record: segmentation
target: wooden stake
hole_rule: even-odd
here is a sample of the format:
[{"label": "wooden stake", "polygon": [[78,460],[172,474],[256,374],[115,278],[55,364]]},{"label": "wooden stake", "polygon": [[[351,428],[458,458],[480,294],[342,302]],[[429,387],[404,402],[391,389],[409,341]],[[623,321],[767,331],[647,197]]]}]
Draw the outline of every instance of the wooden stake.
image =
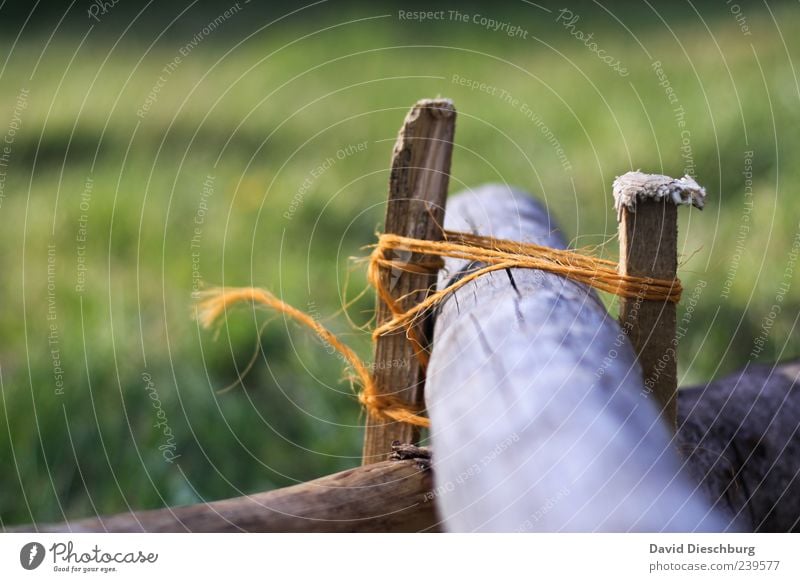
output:
[{"label": "wooden stake", "polygon": [[[689,175],[677,180],[667,176],[630,172],[617,178],[614,183],[614,197],[619,219],[620,272],[624,274],[672,280],[677,274],[677,204],[692,204],[702,209],[705,192]],[[620,303],[620,321],[634,348],[643,374],[645,394],[656,398],[665,421],[674,432],[677,427],[677,366],[676,303],[621,298]]]},{"label": "wooden stake", "polygon": [[[393,151],[385,227],[385,232],[421,239],[440,240],[449,178],[456,114],[453,104],[447,99],[420,100],[406,116]],[[403,330],[381,337],[376,342],[374,362],[374,377],[378,394],[392,394],[410,404],[421,406],[424,400],[423,391],[425,374]],[[369,414],[367,418],[363,454],[363,464],[383,461],[388,457],[393,441],[411,443],[419,441],[419,431],[411,426]],[[396,298],[405,297],[401,305],[408,308],[422,301],[436,284],[437,272],[409,272],[399,269],[386,271],[384,284]],[[432,334],[432,320],[428,318],[416,326],[416,333],[426,349]],[[377,310],[377,326],[391,319],[389,308],[378,299]],[[416,258],[396,251],[394,259],[411,263]]]}]

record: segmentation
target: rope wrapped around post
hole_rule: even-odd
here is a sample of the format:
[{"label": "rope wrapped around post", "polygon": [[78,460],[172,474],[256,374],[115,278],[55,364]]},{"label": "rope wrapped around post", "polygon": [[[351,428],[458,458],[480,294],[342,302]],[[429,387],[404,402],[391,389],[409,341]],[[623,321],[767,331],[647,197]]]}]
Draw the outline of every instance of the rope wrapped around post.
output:
[{"label": "rope wrapped around post", "polygon": [[[426,365],[429,356],[414,334],[415,321],[461,287],[490,272],[512,268],[540,269],[622,297],[636,297],[653,301],[678,303],[682,289],[679,279],[668,280],[620,274],[616,263],[572,250],[555,249],[534,244],[506,240],[460,232],[443,231],[443,241],[432,241],[386,234],[381,235],[369,258],[368,280],[391,310],[393,318],[373,331],[373,340],[385,334],[404,329],[422,366]],[[311,316],[284,302],[268,291],[256,288],[212,289],[201,296],[198,318],[205,327],[210,327],[234,304],[245,302],[255,303],[280,312],[308,327],[340,353],[352,367],[361,388],[358,400],[371,413],[395,421],[421,427],[430,427],[430,422],[421,408],[410,406],[389,394],[378,394],[368,367],[355,352]],[[381,270],[392,269],[432,271],[441,268],[444,258],[464,259],[485,265],[475,269],[443,289],[431,293],[422,301],[404,312],[383,283],[387,278],[381,275]],[[399,250],[407,251],[426,258],[418,262],[398,261],[387,258],[388,253]]]}]

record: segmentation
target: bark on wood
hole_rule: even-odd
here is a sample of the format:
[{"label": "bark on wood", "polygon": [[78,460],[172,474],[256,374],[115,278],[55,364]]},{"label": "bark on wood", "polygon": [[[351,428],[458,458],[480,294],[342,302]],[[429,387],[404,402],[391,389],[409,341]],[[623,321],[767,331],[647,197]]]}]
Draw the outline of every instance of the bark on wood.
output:
[{"label": "bark on wood", "polygon": [[[385,232],[422,239],[440,240],[449,177],[456,112],[449,99],[419,101],[407,115],[394,148],[391,169]],[[379,394],[392,394],[409,403],[422,406],[423,400],[424,372],[420,366],[404,329],[377,339],[375,350],[375,383]],[[420,432],[411,426],[368,414],[367,419],[363,455],[364,464],[386,459],[393,441],[418,442]],[[406,297],[401,305],[409,307],[422,301],[436,282],[436,272],[408,272],[398,268],[385,272],[385,284],[394,297]],[[415,330],[425,348],[431,336],[431,320],[422,320]],[[392,318],[389,309],[378,298],[377,311],[378,326]],[[408,253],[395,252],[394,260],[415,263],[417,258]]]},{"label": "bark on wood", "polygon": [[711,503],[729,520],[740,519],[747,531],[772,532],[800,532],[800,360],[772,365],[761,364],[750,365],[744,369],[707,385],[679,390],[678,407],[680,451],[685,455],[690,472],[706,493]]},{"label": "bark on wood", "polygon": [[338,473],[309,482],[278,490],[204,504],[114,515],[56,524],[23,526],[10,531],[66,532],[245,532],[396,532],[435,531],[437,521],[429,492],[433,482],[427,465],[431,456],[424,451],[415,453],[402,446],[397,454],[406,460],[391,460]]},{"label": "bark on wood", "polygon": [[[620,270],[622,274],[671,280],[677,276],[677,204],[692,203],[702,208],[705,192],[690,176],[677,180],[665,176],[631,172],[617,178],[614,184],[614,197],[619,219]],[[620,320],[633,346],[642,370],[646,393],[653,396],[662,410],[662,416],[673,432],[676,428],[676,402],[677,378],[676,305],[669,302],[644,301],[640,298],[620,298]]]},{"label": "bark on wood", "polygon": [[[434,494],[447,531],[716,531],[728,524],[711,511],[706,499],[681,471],[677,452],[651,398],[644,398],[641,376],[633,351],[617,322],[609,317],[593,291],[558,276],[532,270],[516,269],[484,276],[455,293],[443,305],[436,321],[434,348],[426,386],[426,401],[432,422],[431,438],[434,451]],[[545,210],[528,196],[501,186],[491,186],[450,199],[446,227],[563,248],[564,242]],[[439,285],[445,285],[471,267],[462,261],[449,261]]]}]

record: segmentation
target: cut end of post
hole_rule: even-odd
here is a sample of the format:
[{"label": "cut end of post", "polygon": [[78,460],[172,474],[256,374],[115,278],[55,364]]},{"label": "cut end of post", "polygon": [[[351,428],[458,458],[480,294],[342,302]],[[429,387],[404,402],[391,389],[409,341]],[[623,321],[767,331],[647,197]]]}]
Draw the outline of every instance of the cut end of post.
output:
[{"label": "cut end of post", "polygon": [[613,184],[614,205],[620,221],[623,207],[634,213],[638,200],[651,200],[658,201],[665,200],[670,201],[676,205],[692,205],[702,210],[705,204],[706,190],[695,181],[691,176],[687,175],[679,179],[672,178],[668,176],[655,174],[648,174],[638,171],[632,171],[617,177]]},{"label": "cut end of post", "polygon": [[433,99],[428,98],[417,101],[416,103],[409,113],[409,118],[419,115],[420,110],[425,109],[429,109],[434,116],[446,118],[455,115],[455,107],[452,100],[448,98],[437,98]]}]

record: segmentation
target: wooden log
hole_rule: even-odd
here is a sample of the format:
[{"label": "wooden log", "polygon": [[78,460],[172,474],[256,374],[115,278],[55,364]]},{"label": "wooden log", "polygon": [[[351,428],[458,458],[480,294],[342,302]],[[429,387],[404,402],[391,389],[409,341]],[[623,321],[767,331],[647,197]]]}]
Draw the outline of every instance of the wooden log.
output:
[{"label": "wooden log", "polygon": [[[644,397],[641,375],[633,350],[617,322],[609,317],[593,290],[558,276],[533,270],[515,269],[486,275],[459,290],[443,303],[436,321],[433,352],[426,387],[426,402],[432,423],[431,436],[434,451],[434,496],[447,531],[718,531],[729,524],[712,512],[705,498],[682,472],[671,437],[651,399]],[[564,241],[543,207],[526,195],[502,186],[489,186],[449,199],[446,228],[564,248]],[[449,259],[439,285],[446,285],[473,266]]]},{"label": "wooden log", "polygon": [[435,531],[437,521],[430,498],[432,480],[429,469],[429,454],[424,448],[395,447],[395,459],[353,469],[287,488],[231,499],[195,505],[115,515],[47,525],[34,524],[13,528],[8,531],[69,532],[398,532]]},{"label": "wooden log", "polygon": [[[694,203],[701,207],[706,192],[689,176],[676,180],[667,176],[629,172],[615,179],[613,191],[619,220],[620,270],[622,274],[670,280],[675,278],[677,273],[677,204]],[[644,301],[638,298],[620,298],[620,320],[633,346],[642,370],[646,393],[653,395],[661,408],[663,418],[672,431],[676,429],[677,358],[676,323],[676,305],[670,302]]]},{"label": "wooden log", "polygon": [[[456,114],[452,104],[448,99],[420,100],[406,116],[393,151],[385,226],[385,232],[421,239],[440,240],[449,178]],[[416,350],[428,350],[432,327],[430,319],[425,317],[413,330],[420,345],[414,346],[403,329],[376,339],[374,379],[378,394],[394,396],[404,402],[422,408],[425,371],[418,361]],[[397,250],[391,260],[398,261],[398,267],[383,272],[384,285],[395,299],[403,298],[399,305],[404,310],[422,301],[436,284],[436,269],[420,270],[419,257]],[[385,460],[394,441],[413,443],[419,440],[419,430],[410,425],[396,422],[375,414],[367,414],[362,462],[367,463]],[[376,321],[379,326],[391,319],[392,313],[379,296],[376,308]],[[415,268],[406,270],[403,263]]]},{"label": "wooden log", "polygon": [[681,389],[678,396],[679,450],[685,455],[689,471],[706,493],[710,502],[729,521],[740,520],[747,531],[760,532],[800,532],[800,360],[775,364],[751,364],[744,369],[703,386]]}]

